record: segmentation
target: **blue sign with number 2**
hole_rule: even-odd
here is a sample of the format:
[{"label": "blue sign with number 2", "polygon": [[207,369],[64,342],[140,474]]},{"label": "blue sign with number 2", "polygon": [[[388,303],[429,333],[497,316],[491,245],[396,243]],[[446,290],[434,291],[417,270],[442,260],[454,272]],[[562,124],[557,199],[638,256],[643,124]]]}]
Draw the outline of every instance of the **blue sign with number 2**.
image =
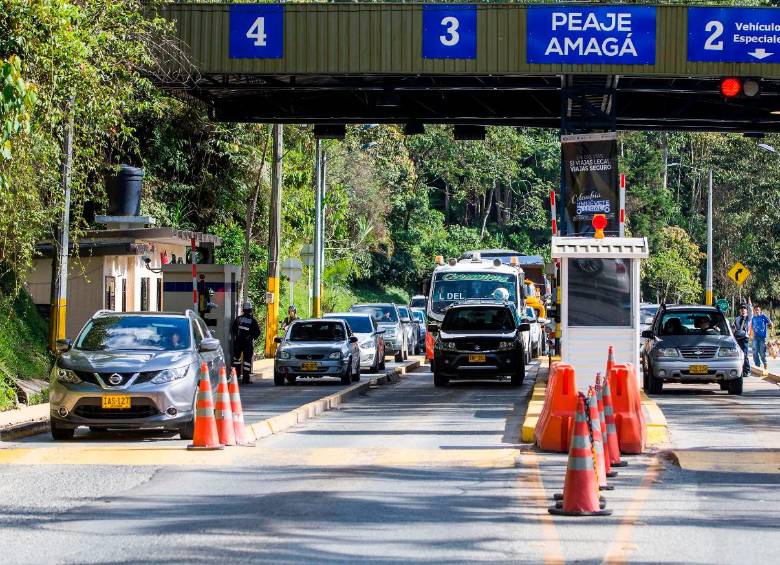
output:
[{"label": "blue sign with number 2", "polygon": [[477,10],[475,5],[458,5],[428,4],[423,6],[423,29],[422,48],[423,58],[432,59],[476,59],[476,32]]},{"label": "blue sign with number 2", "polygon": [[230,58],[283,58],[283,38],[284,6],[269,4],[230,4],[230,33],[229,54]]}]

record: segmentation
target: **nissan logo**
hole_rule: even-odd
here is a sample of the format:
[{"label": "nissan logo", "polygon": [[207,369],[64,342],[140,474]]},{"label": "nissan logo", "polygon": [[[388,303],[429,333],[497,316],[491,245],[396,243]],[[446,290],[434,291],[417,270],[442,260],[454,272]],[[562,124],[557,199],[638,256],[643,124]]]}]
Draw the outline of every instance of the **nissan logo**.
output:
[{"label": "nissan logo", "polygon": [[108,379],[109,383],[112,385],[118,385],[122,383],[123,377],[119,374],[116,373],[111,375]]}]

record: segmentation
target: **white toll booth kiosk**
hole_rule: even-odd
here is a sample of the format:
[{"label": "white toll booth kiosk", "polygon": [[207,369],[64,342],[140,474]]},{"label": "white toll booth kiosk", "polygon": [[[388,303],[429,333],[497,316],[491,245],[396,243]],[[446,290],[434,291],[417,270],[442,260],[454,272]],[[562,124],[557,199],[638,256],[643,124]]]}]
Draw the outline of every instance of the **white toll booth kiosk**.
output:
[{"label": "white toll booth kiosk", "polygon": [[552,237],[552,258],[559,261],[561,344],[561,360],[575,367],[578,383],[592,382],[597,372],[604,374],[609,344],[614,347],[615,363],[633,362],[639,376],[639,348],[640,260],[649,257],[647,240],[642,238],[608,237],[599,239],[583,237]]}]

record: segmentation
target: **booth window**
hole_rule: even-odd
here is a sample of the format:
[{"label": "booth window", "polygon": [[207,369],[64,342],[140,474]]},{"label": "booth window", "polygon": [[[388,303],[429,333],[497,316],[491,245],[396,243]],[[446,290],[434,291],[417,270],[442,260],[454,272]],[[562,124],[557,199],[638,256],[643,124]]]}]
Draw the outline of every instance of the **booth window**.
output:
[{"label": "booth window", "polygon": [[568,323],[569,327],[586,326],[631,327],[631,278],[630,259],[584,259],[570,259],[568,265]]}]

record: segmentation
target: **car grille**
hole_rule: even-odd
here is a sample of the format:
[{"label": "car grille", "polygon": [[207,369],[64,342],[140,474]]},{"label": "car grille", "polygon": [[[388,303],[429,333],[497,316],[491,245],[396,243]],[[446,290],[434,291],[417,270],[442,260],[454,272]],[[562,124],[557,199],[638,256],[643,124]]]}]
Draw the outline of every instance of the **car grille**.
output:
[{"label": "car grille", "polygon": [[303,360],[320,360],[325,358],[326,357],[322,354],[304,354],[300,355],[296,355],[296,359]]},{"label": "car grille", "polygon": [[[97,373],[107,388],[125,386],[129,380],[138,373],[122,373],[106,372],[104,373]],[[77,375],[82,381],[94,384],[99,386],[100,384],[94,372],[80,371],[75,371]],[[151,381],[154,377],[158,375],[160,371],[149,371],[140,373],[134,384],[140,384]],[[122,381],[115,385],[110,383],[109,379],[113,374],[118,374],[122,377]]]},{"label": "car grille", "polygon": [[706,359],[711,358],[715,356],[717,352],[718,347],[688,347],[684,348],[680,348],[680,352],[683,358],[690,359]]},{"label": "car grille", "polygon": [[455,340],[456,349],[460,351],[491,351],[498,350],[499,346],[499,340],[490,338],[486,339],[478,339],[470,338],[472,339]]},{"label": "car grille", "polygon": [[103,409],[100,404],[79,404],[74,410],[74,414],[80,417],[93,420],[107,419],[134,419],[147,418],[159,414],[157,408],[146,399],[138,399],[132,398],[130,409]]}]

